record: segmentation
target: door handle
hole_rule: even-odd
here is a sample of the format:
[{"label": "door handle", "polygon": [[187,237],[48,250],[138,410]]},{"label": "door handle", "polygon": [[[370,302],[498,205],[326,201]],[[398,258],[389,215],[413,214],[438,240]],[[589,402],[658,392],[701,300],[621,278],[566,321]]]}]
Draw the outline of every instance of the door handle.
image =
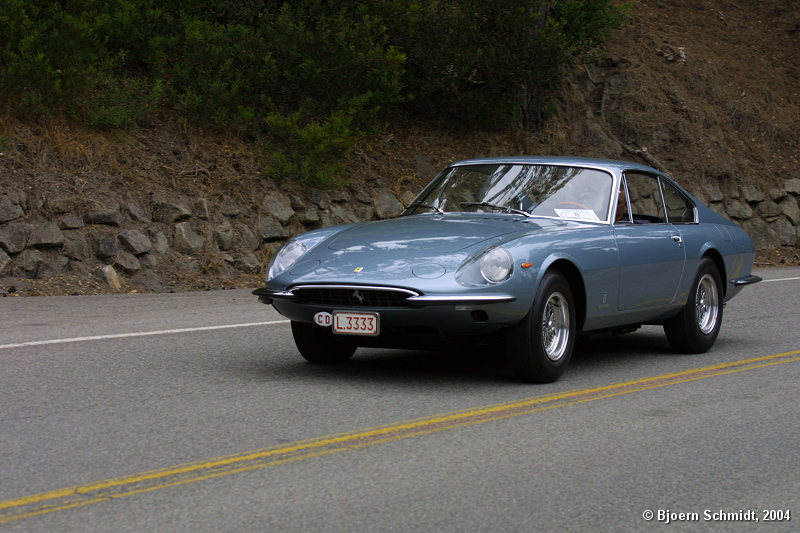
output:
[{"label": "door handle", "polygon": [[683,244],[683,240],[681,236],[679,235],[675,235],[671,236],[671,238],[673,241],[679,244]]}]

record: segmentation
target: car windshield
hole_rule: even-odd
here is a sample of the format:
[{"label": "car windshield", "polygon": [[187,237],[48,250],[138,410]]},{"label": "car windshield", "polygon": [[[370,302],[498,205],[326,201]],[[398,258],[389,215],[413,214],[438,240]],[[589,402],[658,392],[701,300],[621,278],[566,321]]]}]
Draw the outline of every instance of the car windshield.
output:
[{"label": "car windshield", "polygon": [[609,173],[600,170],[565,166],[524,164],[475,164],[450,167],[440,174],[409,207],[406,214],[417,214],[427,212],[502,212],[513,213],[523,216],[539,216],[588,221],[605,221],[608,216],[613,179]]}]

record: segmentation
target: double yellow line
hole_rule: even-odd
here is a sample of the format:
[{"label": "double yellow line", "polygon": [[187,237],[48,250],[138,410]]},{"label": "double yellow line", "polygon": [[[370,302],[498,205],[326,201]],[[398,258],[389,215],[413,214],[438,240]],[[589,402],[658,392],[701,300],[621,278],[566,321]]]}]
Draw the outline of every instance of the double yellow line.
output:
[{"label": "double yellow line", "polygon": [[171,487],[258,469],[431,433],[619,396],[636,392],[782,364],[800,361],[800,350],[737,361],[598,387],[531,398],[477,408],[296,442],[280,446],[121,477],[74,487],[60,489],[0,502],[0,523],[91,504]]}]

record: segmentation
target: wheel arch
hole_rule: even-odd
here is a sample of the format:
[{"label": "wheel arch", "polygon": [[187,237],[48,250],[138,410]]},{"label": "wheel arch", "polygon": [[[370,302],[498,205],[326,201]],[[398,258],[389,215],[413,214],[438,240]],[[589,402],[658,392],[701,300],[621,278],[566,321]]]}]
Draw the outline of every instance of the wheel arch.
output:
[{"label": "wheel arch", "polygon": [[573,295],[575,307],[577,315],[577,331],[582,332],[586,314],[586,293],[584,279],[578,267],[570,261],[562,258],[555,261],[548,266],[546,270],[555,270],[561,273],[567,280]]},{"label": "wheel arch", "polygon": [[708,248],[703,254],[700,259],[707,258],[711,259],[715,265],[720,275],[722,288],[722,294],[723,300],[727,293],[727,276],[724,259],[723,258],[719,251],[714,248]]}]

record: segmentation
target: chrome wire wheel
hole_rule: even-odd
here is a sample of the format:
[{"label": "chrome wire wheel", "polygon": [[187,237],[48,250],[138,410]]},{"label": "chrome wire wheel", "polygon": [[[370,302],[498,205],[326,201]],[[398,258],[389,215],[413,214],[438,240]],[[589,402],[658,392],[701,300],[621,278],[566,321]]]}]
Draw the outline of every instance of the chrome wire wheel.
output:
[{"label": "chrome wire wheel", "polygon": [[700,280],[697,287],[695,303],[697,326],[702,333],[707,335],[715,329],[719,312],[719,295],[717,285],[713,277],[709,274],[705,274]]},{"label": "chrome wire wheel", "polygon": [[559,361],[566,353],[570,338],[570,321],[568,301],[562,293],[558,292],[554,292],[550,296],[544,307],[542,316],[541,331],[542,344],[546,355],[551,361]]}]

